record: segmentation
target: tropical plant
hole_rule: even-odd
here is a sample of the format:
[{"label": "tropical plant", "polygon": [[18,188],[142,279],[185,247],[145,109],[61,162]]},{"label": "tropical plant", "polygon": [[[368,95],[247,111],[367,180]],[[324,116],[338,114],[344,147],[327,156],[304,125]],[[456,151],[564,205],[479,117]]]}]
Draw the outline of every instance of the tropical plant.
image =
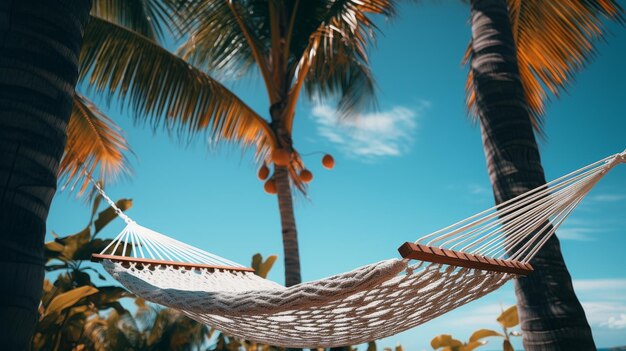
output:
[{"label": "tropical plant", "polygon": [[448,334],[439,335],[431,340],[431,345],[433,349],[441,351],[471,351],[488,343],[484,339],[490,337],[499,337],[503,338],[503,351],[515,351],[510,340],[510,336],[521,336],[520,332],[507,330],[519,324],[519,320],[516,306],[511,306],[500,314],[496,319],[503,329],[503,334],[490,329],[479,329],[472,334],[467,342],[462,342]]},{"label": "tropical plant", "polygon": [[[184,351],[199,350],[207,341],[210,336],[210,328],[203,324],[189,318],[179,311],[165,308],[145,307],[150,305],[144,305],[144,307],[139,309],[135,318],[141,321],[146,327],[143,333],[145,347],[137,349],[152,350],[171,350]],[[140,298],[136,301],[142,301]]]},{"label": "tropical plant", "polygon": [[[63,237],[56,235],[54,240],[45,244],[46,271],[57,276],[53,285],[47,278],[44,282],[43,294],[39,310],[39,317],[31,347],[36,350],[71,350],[81,344],[85,329],[102,312],[113,308],[119,316],[129,313],[119,302],[120,298],[133,296],[129,292],[117,286],[96,286],[88,272],[95,274],[102,280],[106,279],[93,267],[83,263],[90,260],[92,254],[101,252],[112,240],[95,238],[104,227],[117,217],[115,210],[110,207],[98,213],[102,197],[94,196],[92,203],[92,210],[88,225],[82,230],[74,234]],[[122,198],[115,203],[123,212],[132,206],[132,200]]]},{"label": "tropical plant", "polygon": [[[270,0],[266,1],[179,1],[176,10],[179,38],[186,39],[179,52],[184,59],[177,57],[139,33],[95,17],[87,29],[81,59],[80,79],[89,85],[88,91],[113,97],[132,110],[137,120],[190,136],[204,131],[210,140],[230,142],[252,147],[259,162],[273,167],[273,174],[266,184],[266,190],[277,193],[283,238],[286,286],[301,283],[297,233],[292,201],[292,185],[303,191],[309,174],[294,145],[292,134],[296,105],[302,89],[312,96],[323,98],[338,97],[338,110],[345,116],[371,103],[374,86],[367,58],[367,44],[374,36],[375,26],[368,14],[390,15],[394,10],[394,2],[390,0],[314,0],[300,1]],[[260,74],[266,87],[270,106],[267,118],[256,112],[208,73],[217,73],[221,77],[238,78],[250,75],[254,66]]]},{"label": "tropical plant", "polygon": [[[488,171],[496,202],[500,203],[545,183],[545,178],[535,137],[535,132],[542,134],[542,124],[546,101],[550,93],[557,94],[565,88],[576,72],[583,68],[595,51],[595,40],[603,36],[605,19],[623,20],[623,10],[615,0],[526,1],[519,0],[470,0],[472,37],[466,58],[470,64],[468,83],[468,103],[480,124]],[[557,237],[552,236],[531,262],[536,271],[531,275],[515,282],[525,350],[552,350],[575,349],[594,350],[595,346],[584,312],[573,290],[571,279],[564,262]]]},{"label": "tropical plant", "polygon": [[[45,244],[46,269],[49,275],[56,278],[53,284],[45,279],[43,295],[39,310],[39,318],[32,344],[32,350],[182,350],[195,350],[205,344],[210,336],[208,327],[190,319],[178,311],[152,306],[121,287],[108,285],[98,285],[91,279],[94,275],[107,284],[107,279],[93,266],[88,263],[92,254],[101,252],[113,240],[97,238],[105,226],[117,217],[116,212],[111,206],[98,213],[102,198],[96,195],[92,201],[92,210],[88,225],[76,234],[60,237],[55,234],[55,239]],[[264,262],[259,254],[253,261],[260,273],[267,274],[276,257],[272,256]],[[121,199],[116,202],[116,206],[124,212],[132,206],[131,199]],[[133,314],[121,302],[122,298],[134,299],[137,311]]]},{"label": "tropical plant", "polygon": [[[98,171],[98,177],[107,183],[120,174],[128,173],[129,167],[126,154],[130,151],[129,146],[119,127],[108,117],[87,96],[89,91],[85,87],[85,82],[81,80],[74,97],[73,106],[67,129],[67,142],[61,163],[59,173],[63,179],[63,186],[79,184],[81,194],[89,185],[89,175],[95,176]],[[91,17],[86,29],[83,45],[79,59],[81,72],[85,67],[84,59],[86,47],[94,40],[92,27],[104,24],[99,29],[109,31],[109,36],[117,33],[113,28],[121,28],[124,32],[131,32],[156,45],[165,40],[167,34],[177,25],[174,21],[176,0],[92,0]],[[111,58],[112,61],[106,64],[114,64],[118,58]],[[107,102],[111,103],[111,96]]]},{"label": "tropical plant", "polygon": [[43,260],[43,248],[47,215],[57,184],[57,174],[66,139],[65,130],[72,107],[72,99],[77,78],[79,52],[91,2],[87,0],[72,1],[60,0],[21,0],[17,1],[3,1],[0,10],[0,89],[0,261],[0,271],[5,280],[0,289],[0,338],[4,350],[27,350],[34,330],[44,277]]},{"label": "tropical plant", "polygon": [[88,187],[88,174],[93,174],[98,167],[101,179],[109,180],[128,169],[126,155],[128,146],[118,127],[82,94],[74,91],[78,76],[78,60],[84,36],[96,18],[113,26],[123,26],[139,33],[147,40],[162,38],[167,25],[172,23],[168,16],[174,9],[168,6],[169,0],[138,1],[85,0],[69,3],[64,0],[27,0],[8,2],[0,8],[0,16],[12,24],[0,28],[2,60],[0,66],[2,73],[0,95],[0,148],[3,156],[0,160],[0,178],[2,182],[2,198],[0,202],[0,249],[3,259],[2,269],[15,273],[7,291],[0,290],[5,297],[0,304],[0,337],[10,349],[26,349],[32,336],[44,273],[42,258],[47,213],[59,179],[64,186],[75,187],[79,182],[80,194]]}]

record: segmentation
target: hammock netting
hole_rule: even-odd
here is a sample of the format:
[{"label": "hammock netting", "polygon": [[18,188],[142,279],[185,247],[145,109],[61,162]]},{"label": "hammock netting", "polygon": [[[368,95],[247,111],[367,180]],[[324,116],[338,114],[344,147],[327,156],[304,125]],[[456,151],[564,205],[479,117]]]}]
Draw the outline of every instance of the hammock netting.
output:
[{"label": "hammock netting", "polygon": [[[386,260],[324,279],[286,287],[255,275],[251,269],[181,242],[137,224],[117,208],[117,213],[128,225],[98,257],[106,270],[131,292],[149,301],[180,310],[188,316],[232,336],[252,341],[284,347],[311,348],[353,345],[390,336],[419,325],[495,290],[518,275],[512,272],[473,268],[477,262],[498,262],[503,267],[531,267],[527,264],[593,186],[616,164],[626,162],[626,151],[608,157],[478,214],[419,239],[415,243],[427,251],[431,248],[445,259],[461,257],[470,264],[452,265],[440,262],[411,261],[409,257]],[[106,201],[115,208],[115,204],[99,189]]]}]

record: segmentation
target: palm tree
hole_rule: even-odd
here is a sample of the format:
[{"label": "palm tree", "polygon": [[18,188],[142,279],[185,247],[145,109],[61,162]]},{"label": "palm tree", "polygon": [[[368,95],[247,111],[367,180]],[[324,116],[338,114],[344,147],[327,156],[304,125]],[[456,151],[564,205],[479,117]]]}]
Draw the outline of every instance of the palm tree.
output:
[{"label": "palm tree", "polygon": [[126,153],[128,146],[118,127],[82,94],[74,91],[78,76],[78,60],[84,35],[89,21],[89,11],[103,20],[124,25],[152,40],[163,35],[163,27],[170,10],[166,1],[118,0],[101,0],[91,1],[54,1],[29,0],[5,2],[0,8],[0,17],[8,20],[0,29],[1,44],[0,77],[0,151],[0,181],[2,185],[0,204],[0,251],[3,262],[1,268],[10,281],[0,291],[5,297],[0,302],[0,335],[9,349],[26,349],[31,339],[37,317],[37,309],[42,292],[43,277],[45,222],[50,204],[57,187],[57,178],[72,188],[80,183],[81,195],[88,185],[85,172],[92,174],[98,168],[102,179],[111,180],[118,174],[127,171]]},{"label": "palm tree", "polygon": [[[204,131],[212,140],[231,142],[254,148],[257,161],[274,165],[274,172],[269,185],[275,186],[280,213],[284,251],[286,286],[301,283],[297,235],[292,199],[292,187],[305,191],[306,186],[300,176],[305,169],[292,140],[292,131],[296,105],[303,87],[309,95],[323,98],[338,97],[338,110],[346,116],[371,102],[374,86],[367,59],[366,45],[374,35],[375,26],[367,15],[372,13],[390,15],[395,6],[391,0],[315,0],[299,1],[270,0],[266,1],[181,1],[178,10],[179,33],[187,39],[180,49],[183,60],[140,34],[95,17],[87,29],[85,44],[81,56],[81,79],[89,84],[89,91],[113,96],[134,111],[136,119],[190,136]],[[265,119],[209,74],[217,72],[222,76],[240,77],[251,72],[252,67],[256,67],[264,82],[270,104],[269,115]]]},{"label": "palm tree", "polygon": [[[81,195],[89,185],[87,174],[95,176],[98,172],[98,178],[108,184],[120,174],[127,174],[129,170],[126,154],[130,151],[129,146],[122,133],[120,128],[80,91],[85,89],[80,85],[74,95],[73,106],[67,129],[67,142],[59,171],[63,183],[63,187],[79,185]],[[175,0],[92,0],[91,20],[88,26],[85,41],[90,42],[89,33],[93,33],[89,29],[94,21],[104,22],[114,27],[121,26],[126,30],[136,33],[146,40],[158,43],[164,40],[166,32],[171,32],[174,25]],[[81,59],[79,67],[83,65]]]},{"label": "palm tree", "polygon": [[[603,35],[603,19],[608,18],[622,20],[623,9],[613,0],[524,1],[520,0],[471,0],[472,41],[469,49],[470,75],[468,82],[468,101],[480,123],[485,155],[496,202],[500,203],[546,183],[534,132],[542,133],[542,119],[547,92],[557,93],[565,87],[575,73],[583,67],[595,50],[593,40]],[[535,271],[531,276],[514,281],[525,350],[595,350],[592,335],[583,310],[573,290],[571,279],[564,262],[557,237],[553,236],[532,261]]]},{"label": "palm tree", "polygon": [[37,317],[37,310],[42,292],[44,272],[43,265],[43,246],[48,210],[56,188],[58,170],[66,139],[65,130],[72,107],[72,98],[78,75],[78,57],[90,7],[90,1],[42,0],[22,0],[18,1],[3,1],[0,8],[0,111],[0,202],[0,272],[7,282],[0,287],[0,338],[3,348],[14,350],[28,350]]}]

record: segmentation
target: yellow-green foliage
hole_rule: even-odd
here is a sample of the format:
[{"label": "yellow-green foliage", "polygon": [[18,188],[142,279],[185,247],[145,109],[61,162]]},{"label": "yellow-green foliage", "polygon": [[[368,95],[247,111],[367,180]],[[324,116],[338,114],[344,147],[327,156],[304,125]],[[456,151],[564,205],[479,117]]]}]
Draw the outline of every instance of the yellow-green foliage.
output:
[{"label": "yellow-green foliage", "polygon": [[448,334],[439,335],[432,339],[431,345],[434,350],[443,351],[471,351],[486,344],[485,338],[492,337],[499,337],[503,339],[502,347],[503,351],[515,351],[510,341],[510,336],[517,336],[522,335],[518,332],[514,331],[509,332],[508,328],[513,328],[519,324],[518,312],[515,305],[503,311],[496,319],[503,329],[503,333],[488,329],[479,329],[472,334],[467,342],[462,342]]},{"label": "yellow-green foliage", "polygon": [[270,255],[264,262],[261,254],[257,253],[252,258],[252,262],[251,267],[255,270],[255,274],[263,278],[267,278],[267,276],[273,265],[277,259],[277,255]]}]

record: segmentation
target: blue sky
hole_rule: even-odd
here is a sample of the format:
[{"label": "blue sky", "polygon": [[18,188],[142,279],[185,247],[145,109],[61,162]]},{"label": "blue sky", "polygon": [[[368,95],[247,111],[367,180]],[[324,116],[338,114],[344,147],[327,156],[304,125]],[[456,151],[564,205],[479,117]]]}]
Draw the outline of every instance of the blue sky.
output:
[{"label": "blue sky", "polygon": [[[299,196],[295,202],[304,280],[314,280],[386,258],[397,257],[396,247],[493,205],[478,128],[467,117],[464,104],[466,69],[460,63],[470,35],[467,5],[457,2],[430,1],[401,7],[400,16],[391,22],[380,22],[382,33],[370,55],[378,87],[379,110],[363,114],[359,125],[334,123],[333,106],[316,104],[302,99],[296,113],[294,144],[302,154],[320,151],[331,153],[336,159],[336,168],[330,171],[321,168],[319,153],[303,158],[315,175],[307,198]],[[263,184],[256,179],[256,168],[250,155],[231,147],[209,148],[202,138],[189,145],[170,139],[165,133],[134,125],[128,116],[111,107],[107,112],[122,127],[136,156],[132,156],[133,175],[107,187],[113,198],[131,197],[135,204],[128,214],[141,224],[246,265],[254,253],[283,255],[276,198],[263,193]],[[626,229],[626,167],[615,168],[593,191],[558,231],[565,257],[599,347],[626,345],[626,270],[623,263]],[[599,54],[562,97],[550,104],[547,112],[546,139],[540,141],[544,166],[548,180],[626,148],[626,67],[622,64],[626,53],[626,29],[612,24],[608,41],[599,45]],[[379,346],[403,345],[407,351],[429,349],[430,338],[445,332],[466,340],[475,328],[499,328],[495,320],[501,308],[516,303],[511,283],[494,293],[417,328],[383,340]],[[67,191],[56,195],[49,215],[48,230],[67,235],[83,228],[90,209]],[[242,81],[227,82],[247,103],[262,112],[267,111],[266,95],[259,77]],[[283,267],[279,260],[269,278],[283,283]],[[123,224],[113,223],[106,234],[113,237]],[[497,339],[484,349],[499,348]]]}]

